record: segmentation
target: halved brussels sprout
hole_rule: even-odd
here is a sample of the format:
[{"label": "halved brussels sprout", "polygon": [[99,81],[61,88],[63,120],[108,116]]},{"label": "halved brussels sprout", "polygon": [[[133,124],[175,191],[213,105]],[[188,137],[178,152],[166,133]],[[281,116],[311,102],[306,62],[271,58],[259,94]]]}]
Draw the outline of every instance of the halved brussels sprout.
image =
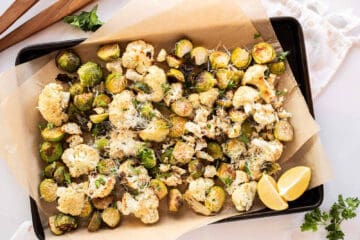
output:
[{"label": "halved brussels sprout", "polygon": [[40,147],[40,151],[39,149],[41,159],[47,163],[51,163],[55,161],[59,160],[63,152],[62,144],[57,142],[43,142]]},{"label": "halved brussels sprout", "polygon": [[101,213],[97,211],[95,211],[92,216],[89,222],[88,227],[88,231],[90,232],[94,232],[98,230],[101,226],[102,220]]},{"label": "halved brussels sprout", "polygon": [[281,120],[275,124],[274,133],[275,138],[281,141],[288,142],[288,141],[292,141],[293,137],[294,134],[292,125],[287,121],[285,120]]},{"label": "halved brussels sprout", "polygon": [[95,144],[96,148],[100,151],[104,151],[106,147],[107,148],[108,147],[110,143],[109,140],[104,137],[100,138],[95,140]]},{"label": "halved brussels sprout", "polygon": [[159,199],[160,200],[162,200],[168,193],[167,187],[166,186],[164,182],[159,179],[152,179],[150,182],[149,186],[152,188]]},{"label": "halved brussels sprout", "polygon": [[111,207],[107,208],[102,212],[101,217],[103,221],[108,227],[112,228],[116,227],[119,223],[121,218],[119,210],[116,208]]},{"label": "halved brussels sprout", "polygon": [[57,190],[57,186],[56,182],[52,179],[45,179],[40,183],[39,188],[40,197],[46,201],[47,202],[52,202],[56,200],[57,196],[56,194]]},{"label": "halved brussels sprout", "polygon": [[101,81],[103,77],[103,73],[101,67],[96,63],[89,61],[81,66],[77,71],[77,72],[79,76],[80,82],[83,87],[92,87],[96,85]]},{"label": "halved brussels sprout", "polygon": [[130,86],[133,90],[139,93],[140,92],[147,93],[145,94],[150,94],[152,92],[152,88],[151,90],[150,86],[143,82],[136,82]]},{"label": "halved brussels sprout", "polygon": [[224,204],[226,199],[226,194],[223,188],[219,186],[214,186],[212,187],[211,187],[207,195],[204,203],[207,208],[212,212],[216,213],[220,211]]},{"label": "halved brussels sprout", "polygon": [[71,231],[76,229],[78,225],[76,219],[73,217],[69,215],[65,215],[65,214],[60,213],[56,215],[54,222],[55,227],[61,230],[62,231]]},{"label": "halved brussels sprout", "polygon": [[192,50],[193,46],[193,45],[190,40],[186,39],[180,39],[175,45],[175,55],[180,58],[181,58]]},{"label": "halved brussels sprout", "polygon": [[113,173],[116,172],[116,166],[115,162],[111,159],[103,159],[99,161],[97,165],[97,171],[101,174],[108,175]]},{"label": "halved brussels sprout", "polygon": [[46,141],[55,142],[61,141],[64,137],[65,136],[65,132],[63,131],[61,127],[50,127],[48,126],[42,130],[41,133],[42,138]]},{"label": "halved brussels sprout", "polygon": [[144,147],[140,149],[139,149],[136,154],[136,157],[140,159],[145,168],[149,169],[155,167],[156,165],[156,158],[154,150],[150,148]]},{"label": "halved brussels sprout", "polygon": [[122,74],[117,72],[113,72],[107,76],[105,83],[105,87],[108,92],[112,94],[117,94],[121,92],[126,88],[127,82],[126,78]]},{"label": "halved brussels sprout", "polygon": [[178,58],[175,56],[169,54],[169,55],[166,56],[166,61],[169,67],[172,68],[180,68],[178,67],[182,64],[182,60]]},{"label": "halved brussels sprout", "polygon": [[268,63],[272,61],[276,58],[276,54],[275,50],[271,44],[265,42],[261,42],[256,44],[255,44],[252,49],[252,56],[255,62],[259,64],[263,64]]},{"label": "halved brussels sprout", "polygon": [[182,98],[176,101],[171,104],[171,110],[178,115],[182,117],[186,117],[190,116],[193,112],[193,108],[192,104],[189,100],[185,98]]},{"label": "halved brussels sprout", "polygon": [[221,146],[217,143],[215,142],[209,142],[207,145],[207,153],[212,156],[215,160],[218,159],[223,159],[223,154]]},{"label": "halved brussels sprout", "polygon": [[230,56],[226,53],[221,51],[215,51],[211,53],[209,57],[210,64],[212,69],[226,68],[228,65],[230,60]]},{"label": "halved brussels sprout", "polygon": [[76,95],[74,98],[74,104],[79,110],[84,111],[90,110],[92,107],[94,99],[94,97],[93,93],[82,93],[84,94]]},{"label": "halved brussels sprout", "polygon": [[247,138],[251,138],[252,135],[255,130],[254,126],[252,124],[249,120],[245,120],[242,124],[241,127],[241,131],[242,135],[246,136]]},{"label": "halved brussels sprout", "polygon": [[189,161],[188,168],[189,174],[195,179],[201,177],[203,174],[205,169],[203,163],[198,159],[194,160],[193,159],[190,163]]},{"label": "halved brussels sprout", "polygon": [[192,210],[197,213],[205,216],[209,216],[212,214],[210,210],[203,204],[195,199],[190,191],[186,191],[184,195],[183,194],[184,199],[188,204]]},{"label": "halved brussels sprout", "polygon": [[83,208],[80,215],[78,215],[82,218],[86,218],[90,216],[93,210],[93,208],[90,202],[89,201],[85,201],[84,204]]},{"label": "halved brussels sprout", "polygon": [[168,80],[175,79],[177,81],[181,82],[185,82],[185,77],[183,73],[181,71],[174,68],[170,68],[168,72],[166,74]]},{"label": "halved brussels sprout", "polygon": [[110,206],[110,205],[113,201],[114,200],[114,196],[113,195],[109,195],[103,198],[96,198],[92,199],[92,203],[95,208],[101,210],[105,209]]},{"label": "halved brussels sprout", "polygon": [[285,62],[283,61],[278,62],[269,64],[269,69],[271,73],[279,75],[285,72],[286,68]]},{"label": "halved brussels sprout", "polygon": [[48,178],[52,178],[54,173],[56,169],[60,164],[59,162],[52,162],[52,163],[47,165],[44,169],[44,176]]},{"label": "halved brussels sprout", "polygon": [[203,71],[196,77],[195,82],[195,90],[198,92],[204,92],[209,90],[214,87],[217,82],[215,78],[211,73],[207,71]]},{"label": "halved brussels sprout", "polygon": [[53,175],[54,180],[59,184],[63,184],[65,181],[65,173],[67,172],[65,168],[65,166],[60,166],[58,167],[57,167]]},{"label": "halved brussels sprout", "polygon": [[70,73],[74,73],[79,67],[81,65],[81,61],[79,57],[73,50],[68,49],[59,52],[55,59],[57,67],[60,68],[60,69]]},{"label": "halved brussels sprout", "polygon": [[220,180],[227,186],[230,186],[235,179],[235,171],[231,164],[225,163],[221,163],[217,171],[217,175]]},{"label": "halved brussels sprout", "polygon": [[220,89],[226,89],[228,86],[231,80],[232,74],[233,76],[233,71],[232,71],[228,69],[218,69],[216,72],[216,74],[217,84]]},{"label": "halved brussels sprout", "polygon": [[96,96],[93,102],[93,105],[96,107],[105,107],[111,102],[111,98],[105,94],[100,94]]},{"label": "halved brussels sprout", "polygon": [[183,204],[183,197],[181,193],[178,189],[172,189],[169,191],[168,202],[168,210],[171,212],[177,212],[179,209]]},{"label": "halved brussels sprout", "polygon": [[280,165],[277,163],[269,161],[265,161],[265,162],[261,164],[260,169],[260,171],[265,173],[269,175],[273,175],[280,171],[281,169]]},{"label": "halved brussels sprout", "polygon": [[171,117],[170,115],[170,120],[171,126],[170,131],[168,136],[174,138],[180,137],[184,135],[185,131],[185,124],[187,123],[187,119],[179,116],[173,115]]},{"label": "halved brussels sprout", "polygon": [[106,120],[107,119],[108,119],[109,114],[107,113],[104,113],[100,114],[94,114],[89,116],[91,122],[96,123],[94,124],[100,123]]},{"label": "halved brussels sprout", "polygon": [[163,119],[159,119],[161,118],[154,117],[145,129],[140,131],[139,134],[140,138],[145,141],[150,141],[161,142],[165,140],[169,132],[169,127],[168,122]]},{"label": "halved brussels sprout", "polygon": [[73,97],[80,94],[84,93],[84,87],[79,83],[75,83],[71,85],[69,89],[70,95]]},{"label": "halved brussels sprout", "polygon": [[246,50],[242,48],[238,47],[236,47],[232,52],[231,57],[231,61],[234,66],[241,69],[247,68],[251,62],[252,58],[250,53]]},{"label": "halved brussels sprout", "polygon": [[195,64],[196,65],[200,65],[204,64],[208,61],[209,53],[207,49],[203,47],[196,47],[191,50],[190,55],[191,58]]},{"label": "halved brussels sprout", "polygon": [[120,49],[119,44],[115,43],[113,44],[107,44],[100,47],[97,52],[97,56],[102,60],[107,62],[115,60],[119,58],[120,56]]},{"label": "halved brussels sprout", "polygon": [[60,235],[64,234],[64,232],[60,230],[60,229],[55,226],[55,221],[56,215],[52,215],[54,216],[49,217],[48,222],[49,227],[51,232],[55,235]]}]

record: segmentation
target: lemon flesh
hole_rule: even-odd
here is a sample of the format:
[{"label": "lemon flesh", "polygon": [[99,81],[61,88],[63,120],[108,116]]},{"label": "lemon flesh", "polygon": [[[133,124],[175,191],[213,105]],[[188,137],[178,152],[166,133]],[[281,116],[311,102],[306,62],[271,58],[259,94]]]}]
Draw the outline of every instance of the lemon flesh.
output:
[{"label": "lemon flesh", "polygon": [[278,181],[277,186],[281,197],[288,201],[293,201],[300,197],[306,190],[308,187],[310,182],[311,176],[311,170],[309,167],[303,166],[298,166],[288,170],[282,174]]},{"label": "lemon flesh", "polygon": [[284,210],[288,208],[288,205],[286,201],[279,195],[276,182],[275,181],[270,175],[264,174],[263,175],[259,181],[257,187],[257,192],[260,199],[266,207],[267,207],[273,210],[279,211]]}]

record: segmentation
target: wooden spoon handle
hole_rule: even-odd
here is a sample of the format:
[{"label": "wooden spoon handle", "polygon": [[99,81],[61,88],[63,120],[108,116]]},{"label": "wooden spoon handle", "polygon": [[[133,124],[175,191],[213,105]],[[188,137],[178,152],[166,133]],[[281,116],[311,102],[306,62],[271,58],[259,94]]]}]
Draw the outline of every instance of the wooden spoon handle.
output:
[{"label": "wooden spoon handle", "polygon": [[15,1],[0,17],[0,34],[10,27],[14,22],[36,3],[40,0],[15,0]]},{"label": "wooden spoon handle", "polygon": [[0,40],[0,52],[7,48],[21,41],[35,33],[62,19],[66,16],[71,14],[94,0],[58,0],[58,1],[29,20]]}]

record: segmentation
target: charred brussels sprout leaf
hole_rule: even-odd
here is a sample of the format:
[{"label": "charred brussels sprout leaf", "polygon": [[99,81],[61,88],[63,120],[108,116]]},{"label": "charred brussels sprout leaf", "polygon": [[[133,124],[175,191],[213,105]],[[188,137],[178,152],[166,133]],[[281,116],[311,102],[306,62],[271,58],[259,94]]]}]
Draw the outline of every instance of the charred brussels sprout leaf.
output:
[{"label": "charred brussels sprout leaf", "polygon": [[104,121],[108,118],[109,114],[108,113],[104,113],[102,114],[98,114],[90,115],[90,117],[89,117],[91,121],[91,122],[96,123],[94,124],[100,123]]},{"label": "charred brussels sprout leaf", "polygon": [[102,26],[103,22],[100,21],[97,15],[97,5],[89,12],[83,11],[78,15],[66,16],[63,21],[73,26],[81,29],[84,31],[91,31],[95,32],[98,28]]},{"label": "charred brussels sprout leaf", "polygon": [[185,77],[183,73],[181,71],[174,68],[171,68],[166,74],[168,80],[176,79],[174,80],[181,82],[185,82]]},{"label": "charred brussels sprout leaf", "polygon": [[70,73],[74,73],[79,67],[81,65],[81,61],[79,56],[73,51],[68,49],[69,50],[64,50],[59,52],[55,59],[57,67],[62,70]]}]

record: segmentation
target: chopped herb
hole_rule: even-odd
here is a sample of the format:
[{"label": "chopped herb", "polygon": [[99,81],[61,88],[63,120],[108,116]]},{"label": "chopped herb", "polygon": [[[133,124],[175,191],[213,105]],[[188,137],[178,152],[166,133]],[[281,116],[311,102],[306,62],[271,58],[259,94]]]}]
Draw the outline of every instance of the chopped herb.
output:
[{"label": "chopped herb", "polygon": [[260,38],[261,36],[261,34],[259,33],[254,33],[254,39]]},{"label": "chopped herb", "polygon": [[67,184],[70,184],[72,182],[71,179],[70,174],[67,172],[65,172],[64,175],[64,179]]},{"label": "chopped herb", "polygon": [[167,83],[163,83],[161,86],[164,93],[166,94],[170,89],[171,88],[169,84]]},{"label": "chopped herb", "polygon": [[52,123],[47,123],[47,128],[50,129],[54,128],[56,126]]},{"label": "chopped herb", "polygon": [[311,231],[315,232],[318,230],[318,226],[324,226],[327,231],[327,239],[333,240],[344,239],[345,235],[341,228],[341,223],[345,220],[351,219],[356,217],[356,209],[359,207],[360,201],[358,198],[351,198],[351,197],[344,199],[342,195],[338,195],[338,201],[333,204],[329,212],[323,211],[318,208],[310,212],[305,214],[304,218],[304,222],[301,226],[301,231]]},{"label": "chopped herb", "polygon": [[233,180],[229,177],[226,177],[222,179],[222,180],[226,186],[230,186],[232,184]]},{"label": "chopped herb", "polygon": [[245,163],[244,169],[247,174],[249,177],[250,179],[252,176],[249,164],[250,163],[246,162]]},{"label": "chopped herb", "polygon": [[104,185],[106,183],[104,179],[101,177],[99,177],[99,178],[95,180],[95,185],[97,189],[101,186],[99,185]]},{"label": "chopped herb", "polygon": [[264,73],[265,78],[267,79],[270,75],[270,73],[271,73],[269,69],[267,68]]},{"label": "chopped herb", "polygon": [[284,51],[286,52],[282,52],[277,55],[277,61],[285,61],[287,56],[290,54],[290,51]]},{"label": "chopped herb", "polygon": [[276,90],[276,95],[279,96],[283,96],[287,93],[284,91],[280,90]]},{"label": "chopped herb", "polygon": [[95,31],[100,27],[102,26],[103,22],[98,19],[97,12],[97,4],[90,12],[82,11],[79,15],[75,15],[67,16],[64,18],[64,22],[81,29],[84,31]]},{"label": "chopped herb", "polygon": [[234,89],[237,85],[234,81],[231,80],[228,85],[227,88],[230,89]]},{"label": "chopped herb", "polygon": [[223,98],[225,95],[225,89],[223,89],[219,91],[219,98]]},{"label": "chopped herb", "polygon": [[209,124],[206,125],[207,129],[211,129],[211,124],[207,123]]},{"label": "chopped herb", "polygon": [[239,140],[246,144],[248,144],[250,141],[248,137],[247,138],[246,134],[242,133],[239,137]]}]

